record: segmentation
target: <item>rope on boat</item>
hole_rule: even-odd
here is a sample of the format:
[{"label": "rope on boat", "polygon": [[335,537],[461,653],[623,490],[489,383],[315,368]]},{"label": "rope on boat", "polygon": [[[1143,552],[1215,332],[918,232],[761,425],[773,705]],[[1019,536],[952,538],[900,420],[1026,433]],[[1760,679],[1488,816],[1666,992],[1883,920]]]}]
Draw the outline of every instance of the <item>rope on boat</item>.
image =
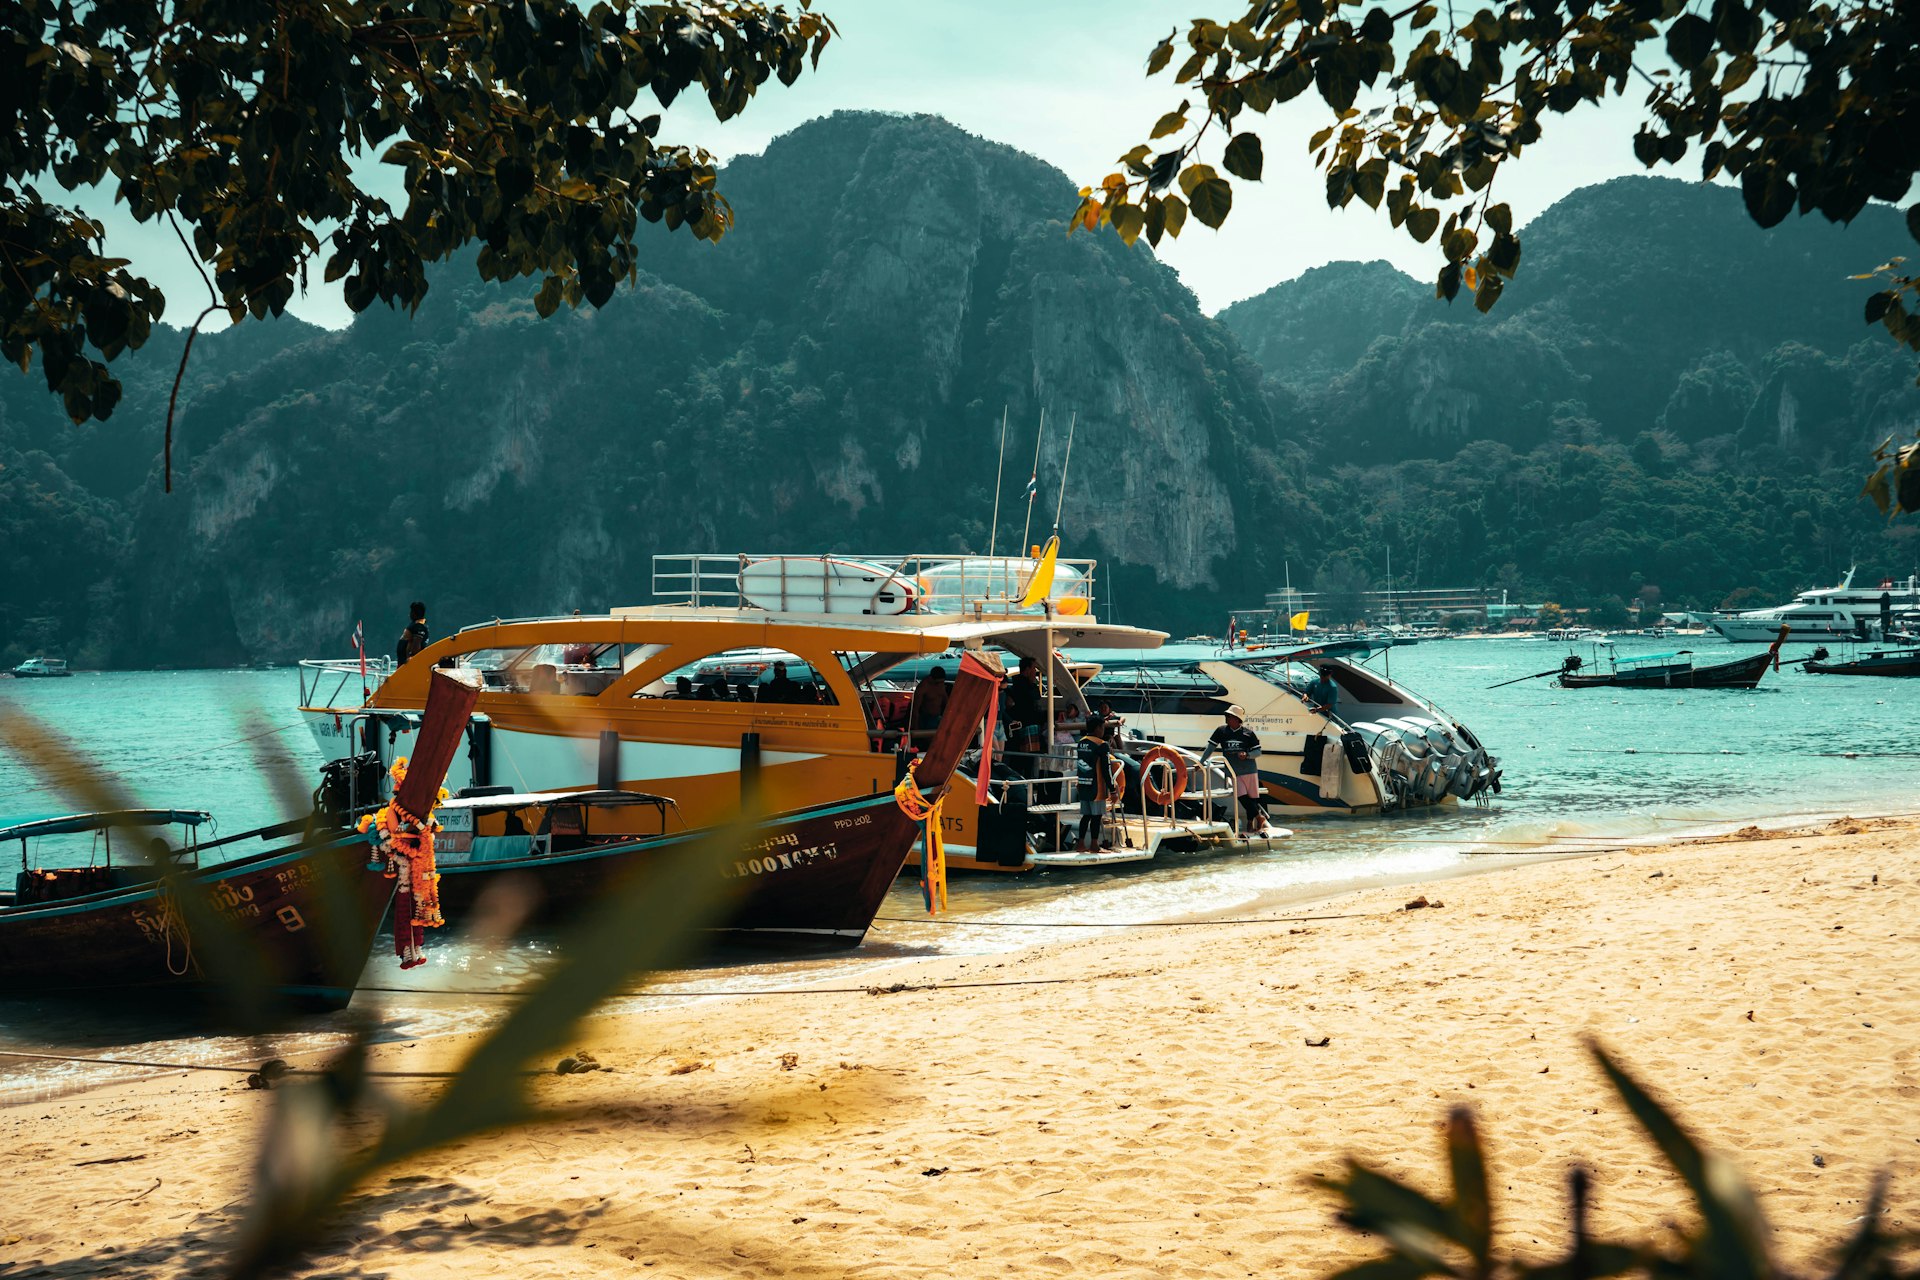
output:
[{"label": "rope on boat", "polygon": [[[1647,748],[1587,748],[1573,747],[1566,749],[1571,753],[1682,756],[1742,756],[1760,754],[1771,754],[1728,749],[1706,750],[1659,749]],[[1806,752],[1800,754],[1821,758],[1867,759],[1906,758],[1920,757],[1920,751],[1896,751],[1873,752]]]}]

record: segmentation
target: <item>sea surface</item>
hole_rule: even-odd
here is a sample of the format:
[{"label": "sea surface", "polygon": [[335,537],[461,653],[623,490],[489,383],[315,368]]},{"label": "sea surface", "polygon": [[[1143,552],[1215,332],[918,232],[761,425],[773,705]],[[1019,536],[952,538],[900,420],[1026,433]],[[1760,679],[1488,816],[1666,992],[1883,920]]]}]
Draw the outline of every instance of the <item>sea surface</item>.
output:
[{"label": "sea surface", "polygon": [[[1490,802],[1382,818],[1336,818],[1272,809],[1297,834],[1273,853],[1005,877],[955,877],[947,915],[928,922],[911,879],[897,884],[865,946],[850,954],[817,960],[721,962],[662,976],[649,996],[624,998],[614,1006],[635,1008],[822,982],[866,985],[902,959],[998,952],[1096,928],[1205,916],[1278,915],[1360,885],[1423,880],[1634,842],[1802,817],[1913,811],[1920,766],[1920,681],[1812,676],[1788,664],[1752,691],[1561,691],[1544,678],[1489,686],[1558,667],[1569,647],[1530,639],[1434,641],[1375,655],[1373,667],[1444,707],[1469,726],[1505,766],[1504,792]],[[284,819],[313,787],[321,754],[298,717],[295,670],[81,673],[68,680],[0,681],[0,717],[46,748],[36,765],[0,746],[0,823],[93,807],[97,802],[211,810],[225,835]],[[428,965],[403,974],[378,942],[364,985],[398,990],[363,994],[387,1038],[408,1040],[485,1025],[507,992],[535,978],[559,945],[552,937],[521,940],[504,949],[434,936]],[[341,1020],[320,1019],[264,1041],[200,1037],[153,1018],[84,1019],[57,1003],[0,1002],[0,1050],[171,1063],[232,1064],[328,1048],[343,1036]],[[15,1104],[151,1069],[0,1058],[0,1105]],[[1620,655],[1693,646],[1706,661],[1753,651],[1712,637],[1617,641]],[[17,871],[18,845],[0,846],[0,872]],[[91,800],[60,779],[94,785]],[[1575,646],[1590,665],[1596,651]]]}]

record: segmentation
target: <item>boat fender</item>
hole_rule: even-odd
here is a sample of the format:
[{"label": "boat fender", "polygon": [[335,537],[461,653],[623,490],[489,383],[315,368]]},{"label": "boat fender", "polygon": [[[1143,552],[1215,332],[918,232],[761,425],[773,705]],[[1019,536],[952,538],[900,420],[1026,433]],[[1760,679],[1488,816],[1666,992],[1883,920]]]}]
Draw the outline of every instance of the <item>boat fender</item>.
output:
[{"label": "boat fender", "polygon": [[1317,776],[1321,773],[1322,758],[1326,743],[1325,736],[1318,734],[1310,734],[1305,737],[1303,746],[1300,770],[1303,776]]},{"label": "boat fender", "polygon": [[1358,732],[1348,731],[1342,735],[1342,743],[1348,764],[1352,772],[1358,775],[1370,773],[1372,768],[1366,742]]},{"label": "boat fender", "polygon": [[[1163,745],[1152,747],[1141,760],[1141,787],[1146,799],[1158,806],[1170,805],[1185,792],[1188,778],[1187,766],[1178,753]],[[1159,782],[1160,773],[1155,765],[1164,765],[1167,782],[1164,786]]]}]

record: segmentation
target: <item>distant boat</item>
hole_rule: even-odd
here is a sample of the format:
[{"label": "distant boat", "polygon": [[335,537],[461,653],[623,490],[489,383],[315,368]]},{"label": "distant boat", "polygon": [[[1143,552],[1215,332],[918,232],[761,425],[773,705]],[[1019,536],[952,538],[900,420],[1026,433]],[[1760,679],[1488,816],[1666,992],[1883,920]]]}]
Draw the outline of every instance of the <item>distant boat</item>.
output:
[{"label": "distant boat", "polygon": [[1877,650],[1836,661],[1826,661],[1824,649],[1802,665],[1808,672],[1818,674],[1894,677],[1920,677],[1920,647],[1894,650]]},{"label": "distant boat", "polygon": [[1578,658],[1570,658],[1559,674],[1558,685],[1568,689],[1600,687],[1623,688],[1755,688],[1769,668],[1777,662],[1779,649],[1788,632],[1783,626],[1768,650],[1729,662],[1698,665],[1691,650],[1610,659],[1608,671],[1582,672]]},{"label": "distant boat", "polygon": [[1854,587],[1855,569],[1850,568],[1839,585],[1800,592],[1792,604],[1712,618],[1711,627],[1732,642],[1769,642],[1782,625],[1791,626],[1790,642],[1820,642],[1868,637],[1870,632],[1889,633],[1896,617],[1920,609],[1920,576],[1911,576],[1899,586],[1889,577],[1873,588]]},{"label": "distant boat", "polygon": [[69,677],[73,675],[64,659],[34,657],[26,660],[12,669],[11,674],[16,678],[48,678]]}]

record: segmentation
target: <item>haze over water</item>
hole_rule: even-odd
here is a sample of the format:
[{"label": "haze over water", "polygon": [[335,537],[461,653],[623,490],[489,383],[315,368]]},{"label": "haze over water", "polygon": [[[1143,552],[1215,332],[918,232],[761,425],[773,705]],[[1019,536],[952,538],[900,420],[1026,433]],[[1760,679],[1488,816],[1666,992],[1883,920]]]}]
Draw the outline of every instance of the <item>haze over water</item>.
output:
[{"label": "haze over water", "polygon": [[[1012,877],[956,876],[947,917],[927,924],[913,880],[898,883],[863,949],[829,959],[724,961],[667,977],[665,991],[744,991],[839,979],[867,983],[878,966],[907,957],[996,952],[1061,936],[1051,925],[1127,924],[1213,913],[1272,912],[1369,881],[1422,879],[1506,863],[1523,850],[1580,849],[1795,816],[1911,810],[1920,744],[1911,730],[1920,701],[1917,682],[1813,676],[1788,666],[1753,691],[1565,691],[1541,679],[1488,690],[1503,679],[1557,667],[1567,647],[1533,641],[1463,640],[1419,645],[1376,656],[1372,665],[1458,716],[1505,765],[1504,793],[1490,803],[1377,819],[1319,818],[1273,808],[1274,820],[1297,831],[1280,853]],[[210,809],[227,835],[284,818],[258,764],[289,766],[311,787],[321,755],[295,713],[297,675],[290,670],[85,673],[65,681],[0,681],[0,716],[26,709],[91,754],[140,805]],[[75,1032],[70,1011],[33,1004],[0,1005],[0,1048],[186,1062],[257,1061],[263,1047],[239,1040],[180,1036],[157,1024]],[[547,938],[484,954],[451,936],[432,938],[430,964],[403,976],[380,940],[363,982],[370,987],[509,989],[529,980],[553,949]],[[381,1020],[391,1037],[406,1038],[472,1028],[498,999],[440,994],[379,994]],[[113,1071],[92,1066],[0,1063],[0,1106],[107,1077]],[[0,751],[0,822],[73,810],[6,751]],[[1620,654],[1694,646],[1706,662],[1750,651],[1711,638],[1620,641]],[[339,1034],[325,1018],[269,1044],[278,1053],[324,1048]]]}]

